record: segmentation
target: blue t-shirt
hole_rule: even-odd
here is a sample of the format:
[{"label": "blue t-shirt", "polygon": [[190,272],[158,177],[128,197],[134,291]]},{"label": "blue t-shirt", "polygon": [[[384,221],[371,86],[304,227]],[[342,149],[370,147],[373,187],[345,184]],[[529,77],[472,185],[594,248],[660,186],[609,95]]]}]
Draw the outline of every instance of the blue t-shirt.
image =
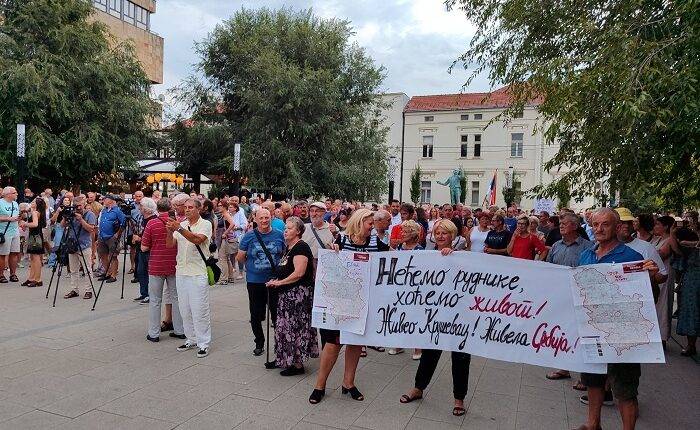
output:
[{"label": "blue t-shirt", "polygon": [[282,220],[278,218],[273,218],[271,221],[271,227],[275,230],[277,230],[283,232],[285,228],[285,222]]},{"label": "blue t-shirt", "polygon": [[[8,202],[4,199],[0,199],[0,216],[11,217],[9,216],[16,217],[19,215],[19,204],[15,201]],[[5,232],[5,238],[12,238],[19,235],[18,222],[16,221],[11,222],[0,222],[0,233]],[[7,228],[6,233],[5,231],[6,227]]]},{"label": "blue t-shirt", "polygon": [[[83,228],[81,222],[76,219],[75,218],[72,222],[75,233],[71,230],[64,230],[64,234],[69,234],[72,238],[76,233],[78,236],[78,241],[80,245],[80,249],[83,250],[90,248],[92,244],[92,236],[90,232]],[[93,225],[93,226],[97,224],[97,218],[95,214],[91,211],[86,211],[83,215],[84,220],[89,224]]]},{"label": "blue t-shirt", "polygon": [[504,217],[504,223],[507,227],[510,232],[512,233],[516,230],[517,224],[517,218],[513,217],[512,218],[508,217]]},{"label": "blue t-shirt", "polygon": [[637,261],[644,260],[643,256],[641,254],[624,244],[620,243],[619,245],[602,257],[599,260],[596,255],[596,251],[598,247],[597,243],[594,247],[584,250],[581,254],[579,260],[579,266],[603,263],[611,263],[611,264]]},{"label": "blue t-shirt", "polygon": [[99,233],[99,239],[108,239],[114,235],[120,227],[124,227],[126,221],[126,217],[123,213],[116,205],[111,208],[105,208],[100,212]]},{"label": "blue t-shirt", "polygon": [[[250,231],[241,238],[239,247],[240,251],[246,252],[246,279],[248,283],[265,283],[273,278],[273,272],[268,259],[254,231]],[[260,233],[262,240],[277,265],[284,251],[285,245],[283,233],[273,228],[269,233]]]}]

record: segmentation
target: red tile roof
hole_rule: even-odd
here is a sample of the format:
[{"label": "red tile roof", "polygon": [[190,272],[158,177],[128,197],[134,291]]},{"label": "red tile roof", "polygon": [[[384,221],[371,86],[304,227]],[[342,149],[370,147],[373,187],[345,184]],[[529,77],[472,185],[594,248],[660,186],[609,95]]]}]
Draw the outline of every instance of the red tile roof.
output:
[{"label": "red tile roof", "polygon": [[[411,98],[405,107],[404,112],[447,111],[490,108],[503,108],[508,107],[511,103],[511,96],[508,94],[507,87],[502,87],[490,93],[467,93],[436,95],[415,96]],[[538,104],[539,100],[533,103]]]}]

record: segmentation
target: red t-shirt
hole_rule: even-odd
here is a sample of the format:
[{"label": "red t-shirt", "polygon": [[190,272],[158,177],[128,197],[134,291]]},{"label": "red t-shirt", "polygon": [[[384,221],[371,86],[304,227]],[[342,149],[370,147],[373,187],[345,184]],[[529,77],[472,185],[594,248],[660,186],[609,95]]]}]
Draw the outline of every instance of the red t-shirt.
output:
[{"label": "red t-shirt", "polygon": [[167,230],[164,222],[168,222],[168,213],[160,213],[158,219],[155,218],[150,220],[145,227],[142,238],[142,244],[150,248],[150,253],[148,265],[148,271],[149,275],[160,276],[169,276],[175,274],[177,247],[167,248],[166,241]]},{"label": "red t-shirt", "polygon": [[545,244],[537,237],[531,234],[526,237],[522,237],[516,233],[511,254],[512,257],[533,260],[537,251],[541,253],[546,250]]}]

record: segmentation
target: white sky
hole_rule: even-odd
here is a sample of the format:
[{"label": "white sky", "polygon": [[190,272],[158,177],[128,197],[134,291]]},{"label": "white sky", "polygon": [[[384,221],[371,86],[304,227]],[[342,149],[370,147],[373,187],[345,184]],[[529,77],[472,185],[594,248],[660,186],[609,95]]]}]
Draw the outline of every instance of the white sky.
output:
[{"label": "white sky", "polygon": [[[312,8],[314,13],[322,17],[349,19],[356,33],[355,40],[364,47],[376,63],[386,68],[386,78],[383,85],[386,92],[404,92],[410,96],[460,92],[469,72],[457,66],[451,75],[446,70],[457,57],[465,51],[474,29],[459,10],[447,12],[442,0],[325,0],[319,1],[297,0],[247,0],[157,0],[157,13],[151,16],[152,30],[165,38],[164,59],[164,84],[155,87],[154,91],[159,94],[176,85],[192,71],[192,65],[199,61],[194,49],[195,42],[201,41],[220,22],[231,16],[242,7],[251,8],[267,7],[272,9],[287,7],[297,10]],[[480,76],[469,87],[468,91],[485,91],[489,89],[486,79]]]}]

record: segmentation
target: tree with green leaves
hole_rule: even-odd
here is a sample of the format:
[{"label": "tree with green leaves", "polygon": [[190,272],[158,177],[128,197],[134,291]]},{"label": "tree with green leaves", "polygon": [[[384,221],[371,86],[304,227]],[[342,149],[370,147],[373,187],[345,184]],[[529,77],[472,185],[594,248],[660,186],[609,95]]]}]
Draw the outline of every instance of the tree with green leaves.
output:
[{"label": "tree with green leaves", "polygon": [[288,195],[323,195],[363,200],[376,199],[386,190],[387,150],[384,143],[387,130],[380,126],[380,101],[377,96],[384,73],[361,48],[349,40],[352,32],[349,22],[315,17],[310,11],[297,12],[287,9],[274,11],[264,8],[257,10],[242,9],[218,26],[198,47],[201,57],[199,68],[203,76],[195,91],[189,91],[190,107],[219,102],[223,108],[222,113],[237,140],[242,142],[241,173],[251,179],[251,184],[257,188]]},{"label": "tree with green leaves", "polygon": [[420,165],[416,165],[411,175],[410,180],[410,196],[411,200],[416,206],[420,203],[421,181],[422,171]]},{"label": "tree with green leaves", "polygon": [[446,0],[447,7],[461,9],[477,29],[466,52],[455,62],[473,71],[467,83],[478,75],[486,72],[493,86],[508,85],[514,103],[504,116],[511,116],[536,99],[546,141],[560,146],[556,155],[546,163],[545,168],[563,173],[555,182],[533,190],[537,194],[552,196],[566,186],[574,199],[596,192],[596,182],[602,179],[610,182],[612,191],[643,188],[663,200],[665,206],[677,208],[700,204],[700,86],[700,15],[697,1],[669,2],[628,0],[569,2],[498,0]]},{"label": "tree with green leaves", "polygon": [[30,183],[70,185],[84,184],[98,172],[107,172],[135,166],[135,156],[143,152],[149,137],[147,121],[156,112],[149,96],[149,83],[129,44],[110,43],[106,26],[89,18],[94,11],[89,1],[78,0],[0,0],[0,124],[0,171],[11,176],[16,172],[15,149],[16,123],[26,123],[27,158]]}]

